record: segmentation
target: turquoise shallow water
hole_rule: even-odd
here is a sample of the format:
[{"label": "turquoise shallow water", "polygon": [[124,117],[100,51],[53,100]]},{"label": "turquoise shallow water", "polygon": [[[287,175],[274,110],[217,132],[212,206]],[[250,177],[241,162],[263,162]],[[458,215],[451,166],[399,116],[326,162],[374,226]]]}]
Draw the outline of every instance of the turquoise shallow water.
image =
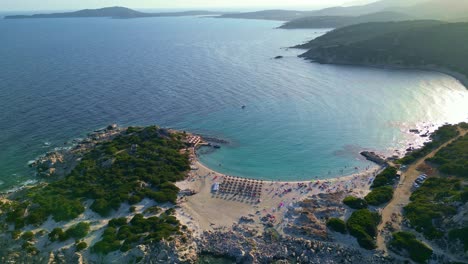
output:
[{"label": "turquoise shallow water", "polygon": [[[315,64],[296,58],[300,51],[283,49],[323,34],[325,30],[274,30],[280,23],[271,21],[231,20],[204,18],[150,18],[132,20],[90,19],[0,20],[0,182],[0,188],[5,189],[35,178],[26,165],[29,160],[74,138],[83,136],[88,132],[114,122],[124,125],[140,125],[157,124],[222,138],[232,142],[217,151],[200,155],[201,162],[219,171],[234,175],[268,179],[294,180],[330,177],[353,172],[356,166],[362,169],[370,164],[359,157],[358,152],[364,148],[389,152],[415,139],[405,132],[411,127],[467,120],[468,114],[468,92],[458,81],[444,74],[418,71],[385,70]],[[276,55],[282,55],[285,59],[273,60]]]}]

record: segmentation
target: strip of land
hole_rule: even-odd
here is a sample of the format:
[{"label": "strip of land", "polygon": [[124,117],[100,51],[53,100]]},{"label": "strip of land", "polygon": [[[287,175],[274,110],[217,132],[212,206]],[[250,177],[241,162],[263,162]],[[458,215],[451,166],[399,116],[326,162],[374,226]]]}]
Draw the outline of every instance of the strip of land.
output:
[{"label": "strip of land", "polygon": [[[408,166],[405,172],[401,176],[400,181],[394,192],[393,199],[381,210],[382,221],[378,227],[377,246],[381,250],[388,254],[388,242],[391,237],[391,233],[397,231],[401,230],[403,218],[403,208],[409,204],[411,195],[413,191],[413,185],[418,176],[422,174],[420,169],[425,163],[427,159],[434,157],[435,154],[456,140],[466,135],[468,131],[460,128],[458,128],[460,135],[450,140],[428,154],[421,158],[416,162]],[[441,177],[440,173],[437,172],[430,177]]]}]

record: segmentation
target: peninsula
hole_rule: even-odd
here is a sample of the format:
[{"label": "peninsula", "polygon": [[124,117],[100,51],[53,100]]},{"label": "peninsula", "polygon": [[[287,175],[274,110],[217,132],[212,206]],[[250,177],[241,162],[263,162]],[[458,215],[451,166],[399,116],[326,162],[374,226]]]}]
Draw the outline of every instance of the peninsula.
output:
[{"label": "peninsula", "polygon": [[402,13],[388,11],[386,12],[380,12],[374,13],[358,16],[309,16],[292,20],[287,22],[278,28],[286,29],[327,28],[338,28],[351,25],[372,22],[378,22],[401,21],[410,20],[414,18],[409,15]]},{"label": "peninsula", "polygon": [[223,12],[203,11],[195,11],[173,12],[147,13],[142,12],[123,7],[105,7],[107,8],[95,9],[89,9],[81,10],[73,12],[57,13],[44,14],[24,15],[16,15],[6,16],[5,19],[21,19],[44,18],[75,18],[98,17],[103,17],[125,19],[134,18],[157,17],[166,17],[189,16],[199,16],[218,15],[223,14]]},{"label": "peninsula", "polygon": [[295,47],[308,50],[299,57],[321,63],[358,65],[383,67],[406,68],[440,71],[456,77],[468,87],[468,64],[465,59],[468,55],[468,48],[465,44],[468,40],[468,23],[449,23],[432,20],[414,20],[416,21],[366,23],[340,28],[332,31],[307,43]]}]

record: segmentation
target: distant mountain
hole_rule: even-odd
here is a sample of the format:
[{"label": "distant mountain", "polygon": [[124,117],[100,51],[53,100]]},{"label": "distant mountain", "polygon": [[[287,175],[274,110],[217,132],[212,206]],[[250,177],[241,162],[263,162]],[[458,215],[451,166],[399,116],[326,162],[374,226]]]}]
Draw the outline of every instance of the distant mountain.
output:
[{"label": "distant mountain", "polygon": [[436,19],[450,21],[456,18],[466,17],[468,13],[468,0],[427,0],[423,2],[409,7],[399,8],[393,8],[394,11],[407,13],[419,18],[425,19],[429,18],[432,19]]},{"label": "distant mountain", "polygon": [[350,26],[334,30],[320,37],[297,47],[308,49],[301,57],[322,63],[384,66],[403,67],[440,70],[456,76],[467,85],[468,81],[468,44],[468,23],[449,23],[438,21],[424,21],[387,22],[383,23],[369,23]]},{"label": "distant mountain", "polygon": [[238,13],[226,14],[219,17],[224,18],[254,19],[274,20],[283,21],[289,21],[301,18],[315,16],[323,17],[324,16],[359,16],[384,11],[392,11],[385,9],[394,8],[400,8],[414,5],[429,0],[380,0],[382,1],[374,2],[369,4],[343,7],[334,7],[311,11],[280,10],[267,10],[254,12]]},{"label": "distant mountain", "polygon": [[233,13],[221,15],[219,18],[226,18],[249,19],[257,19],[268,20],[287,21],[308,16],[310,16],[312,12],[310,11],[306,11],[284,10],[264,10],[262,11],[251,12],[239,13]]},{"label": "distant mountain", "polygon": [[16,15],[6,16],[5,19],[16,19],[39,18],[68,18],[91,17],[99,17],[122,18],[131,18],[154,17],[183,16],[210,15],[217,15],[222,14],[221,12],[203,11],[192,11],[178,12],[156,13],[146,13],[133,10],[128,8],[122,7],[105,7],[107,8],[95,9],[89,9],[81,10],[73,12],[57,13],[46,14],[24,15]]},{"label": "distant mountain", "polygon": [[402,8],[410,6],[421,3],[428,0],[383,0],[375,2],[369,4],[353,6],[341,7],[332,7],[319,10],[310,13],[310,16],[357,16],[384,11],[391,11],[397,8]]},{"label": "distant mountain", "polygon": [[414,18],[406,14],[388,11],[384,12],[380,12],[363,15],[355,17],[353,16],[315,16],[305,17],[297,19],[287,22],[279,28],[288,29],[311,28],[337,28],[356,24],[372,22],[402,21],[407,20],[413,19]]}]

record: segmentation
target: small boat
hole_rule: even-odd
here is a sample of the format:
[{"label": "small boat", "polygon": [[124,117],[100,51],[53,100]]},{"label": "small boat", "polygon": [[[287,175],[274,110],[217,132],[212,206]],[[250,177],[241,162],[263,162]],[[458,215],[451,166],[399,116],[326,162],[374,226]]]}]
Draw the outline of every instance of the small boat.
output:
[{"label": "small boat", "polygon": [[218,149],[220,149],[222,147],[218,145],[213,145],[213,148]]}]

